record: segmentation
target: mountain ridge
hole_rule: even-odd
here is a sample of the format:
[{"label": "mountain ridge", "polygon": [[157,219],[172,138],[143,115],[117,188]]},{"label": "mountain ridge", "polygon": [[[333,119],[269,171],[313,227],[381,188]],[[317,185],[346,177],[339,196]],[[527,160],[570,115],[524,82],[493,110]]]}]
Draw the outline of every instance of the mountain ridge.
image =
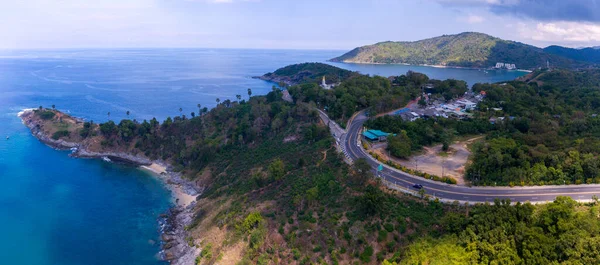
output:
[{"label": "mountain ridge", "polygon": [[472,32],[464,32],[458,34],[446,35],[415,41],[391,41],[379,42],[375,44],[358,47],[338,57],[329,60],[335,62],[385,64],[437,65],[452,67],[485,68],[495,67],[497,63],[515,64],[518,69],[531,70],[546,66],[548,61],[552,65],[563,68],[589,68],[589,62],[583,62],[546,52],[541,48],[518,42],[505,40],[482,33]]}]

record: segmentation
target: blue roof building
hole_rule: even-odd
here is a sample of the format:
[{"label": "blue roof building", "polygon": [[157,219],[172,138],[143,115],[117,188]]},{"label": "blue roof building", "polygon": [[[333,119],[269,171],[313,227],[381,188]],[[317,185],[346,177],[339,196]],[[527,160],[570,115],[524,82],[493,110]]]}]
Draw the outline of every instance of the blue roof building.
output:
[{"label": "blue roof building", "polygon": [[380,130],[366,130],[368,131],[364,131],[362,134],[364,138],[370,141],[385,141],[390,133],[387,133]]}]

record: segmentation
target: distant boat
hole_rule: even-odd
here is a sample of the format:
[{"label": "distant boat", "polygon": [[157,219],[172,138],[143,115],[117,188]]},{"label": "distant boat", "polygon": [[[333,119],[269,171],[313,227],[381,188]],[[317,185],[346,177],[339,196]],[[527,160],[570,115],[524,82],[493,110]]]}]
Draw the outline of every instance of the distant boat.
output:
[{"label": "distant boat", "polygon": [[111,162],[111,161],[108,157],[105,156],[101,158],[106,162]]},{"label": "distant boat", "polygon": [[6,136],[6,140],[9,140],[10,137],[8,136]]}]

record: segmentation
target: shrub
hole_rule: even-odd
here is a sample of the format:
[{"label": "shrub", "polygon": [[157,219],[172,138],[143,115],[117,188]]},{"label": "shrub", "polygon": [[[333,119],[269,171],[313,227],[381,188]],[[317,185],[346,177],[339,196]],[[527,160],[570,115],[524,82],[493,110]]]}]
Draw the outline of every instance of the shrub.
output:
[{"label": "shrub", "polygon": [[52,139],[57,140],[62,137],[64,137],[69,136],[70,132],[66,130],[60,130],[56,132],[52,135]]},{"label": "shrub", "polygon": [[389,232],[393,232],[394,230],[394,229],[393,225],[389,223],[385,223],[384,226],[385,229]]},{"label": "shrub", "polygon": [[258,212],[252,212],[246,217],[242,223],[242,228],[243,232],[249,232],[255,228],[257,228],[264,220],[260,213]]},{"label": "shrub", "polygon": [[55,115],[55,113],[51,111],[43,110],[45,111],[37,111],[37,113],[41,119],[45,120],[49,120],[53,118]]},{"label": "shrub", "polygon": [[367,263],[369,263],[374,252],[373,247],[369,245],[364,250],[360,255],[359,258],[362,262]]}]

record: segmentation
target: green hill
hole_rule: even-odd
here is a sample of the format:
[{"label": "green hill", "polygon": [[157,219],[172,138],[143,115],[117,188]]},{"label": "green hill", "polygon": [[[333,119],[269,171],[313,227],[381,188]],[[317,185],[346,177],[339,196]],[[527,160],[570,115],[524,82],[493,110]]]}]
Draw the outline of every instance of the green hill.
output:
[{"label": "green hill", "polygon": [[596,64],[600,63],[600,49],[597,47],[586,48],[580,49],[568,48],[554,45],[544,48],[544,52],[560,56],[579,61],[587,62]]},{"label": "green hill", "polygon": [[546,53],[543,49],[518,42],[504,40],[481,33],[467,32],[454,35],[448,35],[412,42],[385,42],[359,47],[339,57],[330,60],[336,62],[361,63],[404,63],[418,65],[439,65],[460,67],[486,68],[495,66],[497,62],[515,64],[518,69],[534,69],[540,67],[545,67],[548,60],[554,67],[569,68],[583,67],[587,64],[553,54]]},{"label": "green hill", "polygon": [[268,73],[262,76],[256,78],[268,81],[277,82],[282,82],[288,85],[294,85],[302,83],[320,83],[324,75],[328,84],[337,83],[347,79],[353,76],[359,75],[358,73],[321,63],[303,63],[291,65],[278,69],[272,73]]}]

